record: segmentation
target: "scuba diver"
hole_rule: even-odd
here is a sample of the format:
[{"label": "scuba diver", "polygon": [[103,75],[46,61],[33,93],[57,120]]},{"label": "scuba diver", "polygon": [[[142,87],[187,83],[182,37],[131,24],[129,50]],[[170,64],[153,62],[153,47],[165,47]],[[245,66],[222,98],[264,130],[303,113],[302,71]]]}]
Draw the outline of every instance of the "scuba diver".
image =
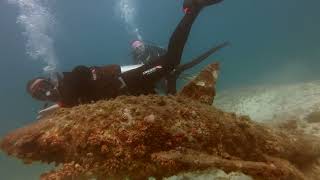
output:
[{"label": "scuba diver", "polygon": [[164,55],[167,53],[167,50],[161,47],[154,45],[150,43],[146,43],[140,40],[136,40],[131,43],[132,51],[132,55],[133,63],[136,64],[146,64],[152,60]]},{"label": "scuba diver", "polygon": [[185,14],[173,33],[170,39],[167,51],[165,54],[150,60],[145,64],[140,65],[133,69],[125,71],[118,65],[111,65],[95,67],[77,66],[70,72],[63,72],[62,76],[58,75],[56,81],[41,77],[36,78],[28,82],[27,87],[28,92],[34,99],[56,103],[54,106],[39,112],[40,113],[60,107],[72,107],[81,104],[89,103],[103,99],[107,99],[114,98],[121,95],[131,95],[154,94],[155,93],[155,83],[171,74],[175,75],[177,67],[179,67],[183,50],[187,40],[192,26],[196,18],[204,7],[219,3],[223,0],[184,0],[183,6]]},{"label": "scuba diver", "polygon": [[[163,93],[168,94],[176,94],[176,83],[177,79],[179,79],[181,74],[185,71],[199,64],[211,55],[216,52],[225,47],[230,45],[229,41],[223,43],[218,45],[208,50],[199,56],[191,60],[187,63],[176,66],[173,70],[157,83],[156,88],[157,93],[159,94]],[[166,50],[165,49],[155,45],[145,43],[139,40],[132,42],[133,53],[132,51],[134,65],[121,66],[121,71],[124,72],[141,66],[144,64],[146,64],[152,60],[165,54]],[[185,79],[190,80],[190,75],[183,74]]]}]

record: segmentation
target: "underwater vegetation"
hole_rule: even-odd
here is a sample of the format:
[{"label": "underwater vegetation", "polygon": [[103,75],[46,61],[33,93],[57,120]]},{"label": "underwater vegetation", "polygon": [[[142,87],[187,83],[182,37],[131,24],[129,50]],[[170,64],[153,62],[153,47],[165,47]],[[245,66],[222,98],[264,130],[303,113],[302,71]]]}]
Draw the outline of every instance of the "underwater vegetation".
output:
[{"label": "underwater vegetation", "polygon": [[226,172],[241,172],[256,179],[316,179],[320,173],[317,169],[320,155],[320,141],[318,137],[298,131],[287,124],[272,126],[255,122],[246,116],[238,116],[234,113],[225,112],[212,106],[215,94],[215,85],[218,75],[218,64],[211,64],[202,71],[175,96],[150,95],[146,96],[123,96],[107,101],[102,100],[95,103],[59,110],[45,116],[31,124],[7,134],[1,141],[1,149],[9,155],[22,159],[26,164],[38,161],[45,163],[55,163],[58,167],[53,171],[42,174],[41,179],[104,179],[108,178],[121,179],[128,177],[132,179],[146,179],[151,176],[157,178],[169,177],[184,172],[207,170],[214,168],[220,169]]}]

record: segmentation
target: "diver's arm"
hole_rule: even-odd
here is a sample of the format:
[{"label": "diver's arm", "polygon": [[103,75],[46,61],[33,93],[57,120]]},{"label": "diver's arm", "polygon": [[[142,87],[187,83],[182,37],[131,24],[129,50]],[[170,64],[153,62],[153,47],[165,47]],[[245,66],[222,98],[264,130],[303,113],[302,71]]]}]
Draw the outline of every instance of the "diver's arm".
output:
[{"label": "diver's arm", "polygon": [[51,106],[38,112],[38,119],[41,118],[46,115],[58,109],[59,108],[61,107],[57,104],[55,104]]},{"label": "diver's arm", "polygon": [[38,112],[40,114],[41,114],[53,111],[59,108],[60,106],[57,104],[55,104],[51,106]]}]

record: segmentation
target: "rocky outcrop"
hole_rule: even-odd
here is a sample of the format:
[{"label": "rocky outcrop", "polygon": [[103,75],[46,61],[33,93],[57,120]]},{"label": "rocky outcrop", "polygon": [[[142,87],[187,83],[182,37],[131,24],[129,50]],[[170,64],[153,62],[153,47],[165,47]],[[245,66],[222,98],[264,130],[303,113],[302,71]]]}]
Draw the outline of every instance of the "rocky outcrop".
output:
[{"label": "rocky outcrop", "polygon": [[[211,65],[194,80],[196,82],[192,86],[193,91],[207,92],[203,93],[196,92],[190,96],[188,87],[176,96],[161,96],[155,95],[132,97],[134,96],[124,96],[108,101],[101,101],[68,109],[61,109],[27,126],[10,133],[1,140],[1,150],[28,163],[36,161],[47,163],[55,162],[58,166],[56,170],[42,174],[42,179],[104,179],[108,177],[119,179],[126,177],[133,179],[145,179],[150,176],[157,177],[166,177],[183,172],[216,168],[224,170],[225,172],[240,171],[255,178],[266,179],[305,179],[309,178],[305,172],[306,165],[313,163],[320,155],[320,140],[314,136],[268,127],[252,121],[247,117],[224,112],[208,104],[212,101],[214,88],[216,65]],[[197,82],[202,81],[210,86],[197,86]]]},{"label": "rocky outcrop", "polygon": [[179,95],[182,96],[210,105],[213,103],[214,98],[216,94],[215,86],[218,78],[219,70],[219,63],[215,63],[208,66],[202,71],[201,70],[200,74],[191,81],[184,87],[182,89]]}]

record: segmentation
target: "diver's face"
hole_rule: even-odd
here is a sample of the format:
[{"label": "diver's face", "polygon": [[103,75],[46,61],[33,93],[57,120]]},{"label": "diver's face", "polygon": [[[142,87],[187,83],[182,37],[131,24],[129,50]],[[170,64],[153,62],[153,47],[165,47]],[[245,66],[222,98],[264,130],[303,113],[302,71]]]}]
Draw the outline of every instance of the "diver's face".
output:
[{"label": "diver's face", "polygon": [[140,53],[144,52],[145,51],[145,47],[142,43],[141,45],[135,48],[136,51]]},{"label": "diver's face", "polygon": [[145,46],[143,42],[139,40],[135,40],[137,41],[134,41],[131,45],[134,50],[134,51],[138,52],[142,52],[145,51]]},{"label": "diver's face", "polygon": [[59,93],[57,89],[54,85],[53,83],[48,80],[40,79],[42,80],[36,80],[34,84],[31,85],[31,96],[36,99],[43,101],[48,101],[57,102],[59,99]]}]

